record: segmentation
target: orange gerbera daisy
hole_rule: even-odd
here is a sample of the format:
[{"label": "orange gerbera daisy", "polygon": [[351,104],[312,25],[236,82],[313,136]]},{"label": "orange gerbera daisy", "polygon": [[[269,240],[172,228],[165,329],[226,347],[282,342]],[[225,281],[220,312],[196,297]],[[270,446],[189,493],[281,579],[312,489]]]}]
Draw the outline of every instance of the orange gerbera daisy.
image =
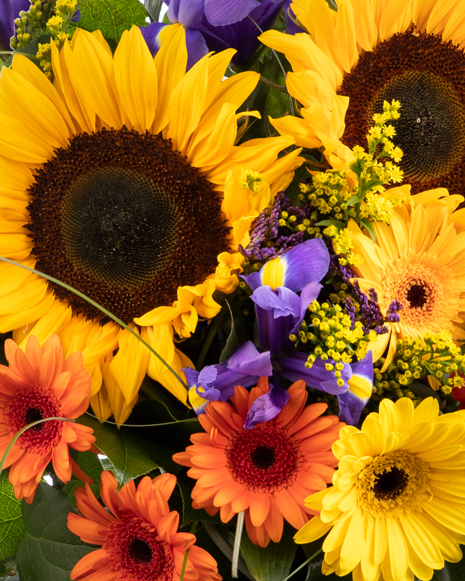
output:
[{"label": "orange gerbera daisy", "polygon": [[296,382],[288,390],[290,400],[275,419],[257,425],[252,429],[244,429],[243,424],[254,400],[268,392],[268,378],[261,378],[256,388],[249,391],[240,386],[235,387],[235,394],[229,402],[210,402],[199,419],[207,434],[195,434],[190,437],[194,445],[173,457],[178,463],[190,467],[189,476],[198,479],[192,494],[194,508],[205,508],[210,515],[220,511],[221,521],[228,522],[237,513],[245,511],[245,521],[248,535],[253,543],[266,547],[270,541],[279,542],[283,531],[283,516],[294,528],[301,528],[308,520],[309,516],[303,502],[309,490],[318,491],[323,490],[331,480],[337,462],[331,450],[332,443],[338,438],[339,430],[343,425],[336,416],[321,416],[327,408],[327,404],[319,403],[305,407],[307,394],[303,380]]},{"label": "orange gerbera daisy", "polygon": [[[64,360],[62,347],[58,335],[52,335],[41,348],[35,335],[28,338],[24,353],[11,338],[5,342],[5,353],[10,366],[0,366],[0,456],[4,454],[13,436],[22,428],[28,424],[41,419],[52,417],[78,418],[88,409],[91,389],[91,377],[83,365],[83,354],[77,351]],[[90,450],[95,439],[92,428],[74,423],[62,421],[48,421],[28,429],[14,444],[6,460],[5,467],[10,467],[9,478],[17,498],[31,503],[46,466],[51,460],[56,474],[64,484],[70,480],[72,472],[82,480],[88,479],[70,456],[68,447],[81,451]]]},{"label": "orange gerbera daisy", "polygon": [[168,501],[176,484],[176,477],[166,473],[155,478],[144,477],[136,488],[134,481],[130,481],[117,492],[116,478],[109,472],[103,472],[101,479],[101,497],[109,511],[100,504],[86,482],[86,491],[81,486],[75,492],[77,506],[83,517],[73,513],[68,514],[68,528],[85,542],[102,546],[102,548],[90,553],[80,560],[73,569],[70,576],[71,580],[105,581],[179,581],[185,553],[189,549],[183,580],[212,581],[221,580],[215,560],[203,549],[194,545],[196,537],[189,533],[178,533],[179,512],[169,510]]}]

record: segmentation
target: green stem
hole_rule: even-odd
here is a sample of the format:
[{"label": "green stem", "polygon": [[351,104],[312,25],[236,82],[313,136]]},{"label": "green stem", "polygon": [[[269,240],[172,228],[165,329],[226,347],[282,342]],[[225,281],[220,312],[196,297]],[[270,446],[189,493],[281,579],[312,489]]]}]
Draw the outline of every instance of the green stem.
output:
[{"label": "green stem", "polygon": [[[186,566],[189,552],[188,548],[185,552],[180,577],[180,581],[183,581]],[[197,526],[197,521],[194,521],[191,527],[191,534],[194,534]]]},{"label": "green stem", "polygon": [[268,79],[262,75],[260,75],[260,81],[277,90],[283,92],[288,93],[286,85],[281,85],[273,82]]},{"label": "green stem", "polygon": [[238,578],[238,567],[239,555],[240,551],[241,539],[243,530],[245,515],[245,511],[241,511],[243,512],[238,513],[236,527],[233,550],[231,565],[231,574],[232,578]]},{"label": "green stem", "polygon": [[79,291],[68,285],[46,274],[9,259],[0,256],[0,260],[21,268],[38,275],[72,292],[86,301],[106,315],[119,325],[128,331],[133,335],[147,347],[168,369],[185,388],[187,390],[188,386],[176,372],[138,333],[133,330],[120,319],[111,313],[103,307]]},{"label": "green stem", "polygon": [[87,411],[86,414],[92,417],[100,422],[104,422],[121,427],[132,427],[136,428],[151,427],[156,427],[160,426],[171,425],[181,423],[189,423],[197,421],[197,417],[189,418],[182,420],[177,420],[170,422],[138,425],[134,424],[120,424],[108,420],[104,420],[101,418],[99,418]]},{"label": "green stem", "polygon": [[10,452],[12,448],[21,435],[28,429],[37,425],[43,423],[47,421],[60,421],[75,422],[76,420],[68,418],[58,417],[51,417],[38,420],[27,425],[20,429],[13,437],[5,451],[2,458],[0,462],[0,476],[3,470],[3,467]]},{"label": "green stem", "polygon": [[287,581],[295,574],[300,570],[311,562],[316,556],[322,552],[322,548],[321,548],[309,558],[289,575],[284,579],[283,580],[283,581]]}]

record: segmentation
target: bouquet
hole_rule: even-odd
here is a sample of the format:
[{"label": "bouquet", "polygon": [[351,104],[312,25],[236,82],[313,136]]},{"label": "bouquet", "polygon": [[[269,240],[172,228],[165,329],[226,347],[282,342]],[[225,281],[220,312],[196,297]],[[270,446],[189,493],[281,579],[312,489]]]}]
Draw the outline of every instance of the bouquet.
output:
[{"label": "bouquet", "polygon": [[465,11],[461,0],[144,0],[0,0],[0,342],[0,578],[12,581],[219,581],[223,578],[258,581],[312,581],[342,578],[358,581],[460,580],[465,574],[461,544],[465,544]]}]

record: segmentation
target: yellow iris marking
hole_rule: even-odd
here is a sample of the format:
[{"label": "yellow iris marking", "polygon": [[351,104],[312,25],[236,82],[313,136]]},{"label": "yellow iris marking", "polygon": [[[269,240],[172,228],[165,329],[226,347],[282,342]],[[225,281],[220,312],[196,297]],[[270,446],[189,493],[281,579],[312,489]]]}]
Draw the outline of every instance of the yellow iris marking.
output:
[{"label": "yellow iris marking", "polygon": [[262,283],[265,285],[270,286],[273,291],[280,286],[284,286],[284,281],[285,265],[281,261],[279,256],[265,264],[262,271]]},{"label": "yellow iris marking", "polygon": [[350,386],[349,390],[354,394],[361,399],[364,399],[370,397],[372,392],[372,386],[369,380],[359,376],[353,375],[348,381],[349,386]]}]

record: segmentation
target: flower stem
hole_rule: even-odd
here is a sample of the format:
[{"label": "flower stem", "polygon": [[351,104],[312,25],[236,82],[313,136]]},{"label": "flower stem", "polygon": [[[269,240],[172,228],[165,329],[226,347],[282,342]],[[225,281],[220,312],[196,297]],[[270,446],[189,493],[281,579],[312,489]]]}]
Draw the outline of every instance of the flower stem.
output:
[{"label": "flower stem", "polygon": [[262,75],[260,75],[260,81],[279,91],[287,93],[287,89],[286,85],[281,85],[273,82],[268,79]]},{"label": "flower stem", "polygon": [[46,274],[4,257],[0,256],[0,260],[19,267],[38,275],[72,292],[86,301],[109,317],[115,322],[133,335],[140,341],[161,361],[183,386],[187,390],[188,386],[169,364],[137,333],[127,325],[120,319],[111,313],[103,307],[76,289]]},{"label": "flower stem", "polygon": [[0,462],[0,476],[3,470],[3,467],[10,452],[12,448],[21,435],[28,429],[37,425],[43,423],[47,421],[60,421],[75,422],[76,420],[68,418],[58,417],[49,417],[47,418],[43,418],[39,420],[33,422],[25,426],[18,431],[13,437],[5,451],[2,458]]},{"label": "flower stem", "polygon": [[[189,551],[189,549],[188,548],[185,552],[180,576],[180,581],[183,581],[185,570],[186,568]],[[190,532],[192,533],[190,534],[194,534],[197,526],[198,521],[194,521],[192,524]]]},{"label": "flower stem", "polygon": [[232,578],[238,578],[238,566],[240,547],[243,528],[245,515],[245,511],[241,511],[243,512],[238,513],[234,543],[233,549],[231,574]]},{"label": "flower stem", "polygon": [[316,552],[290,574],[282,581],[287,581],[295,574],[305,566],[311,562],[316,556],[322,552],[322,548],[321,548]]}]

